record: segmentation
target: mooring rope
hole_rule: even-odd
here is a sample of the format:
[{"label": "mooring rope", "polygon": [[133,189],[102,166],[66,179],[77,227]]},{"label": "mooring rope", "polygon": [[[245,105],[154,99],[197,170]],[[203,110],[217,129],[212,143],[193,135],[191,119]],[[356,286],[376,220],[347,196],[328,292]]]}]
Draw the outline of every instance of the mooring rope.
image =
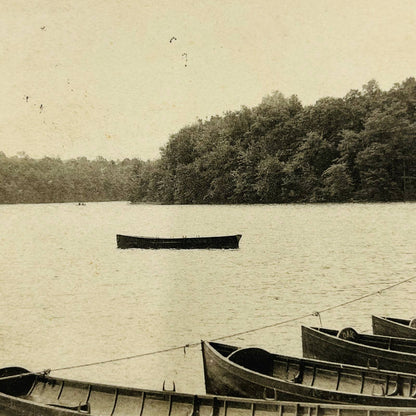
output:
[{"label": "mooring rope", "polygon": [[[318,316],[320,320],[320,314],[326,312],[357,302],[375,295],[379,295],[393,288],[416,279],[416,275],[409,278],[393,284],[386,287],[342,303],[325,308],[318,311],[312,312],[296,317],[255,328],[234,333],[211,339],[211,341],[217,341],[242,335],[251,333],[270,328],[283,325],[304,319],[311,316]],[[183,350],[186,354],[186,348],[198,346],[200,345],[200,341],[178,346],[170,347],[154,351],[116,358],[93,362],[70,366],[54,368],[37,372],[31,372],[12,376],[0,377],[0,380],[19,377],[26,375],[33,374],[37,375],[48,374],[52,371],[59,371],[68,370],[111,363],[144,357],[179,350]]]},{"label": "mooring rope", "polygon": [[320,320],[321,313],[327,312],[353,303],[375,295],[380,294],[390,289],[400,285],[408,282],[416,278],[416,276],[407,279],[391,285],[385,288],[359,297],[333,306],[328,307],[319,311],[317,311],[283,321],[276,323],[267,325],[253,329],[239,332],[234,334],[221,337],[217,338],[212,341],[220,340],[250,333],[269,328],[286,324],[300,320],[312,316],[318,316]]}]

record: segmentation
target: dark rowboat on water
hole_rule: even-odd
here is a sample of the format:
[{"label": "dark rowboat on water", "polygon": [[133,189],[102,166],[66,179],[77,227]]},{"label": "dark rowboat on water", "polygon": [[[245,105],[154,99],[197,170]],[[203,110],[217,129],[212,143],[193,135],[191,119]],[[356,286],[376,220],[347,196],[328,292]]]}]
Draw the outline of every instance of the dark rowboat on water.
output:
[{"label": "dark rowboat on water", "polygon": [[[89,383],[33,374],[20,367],[11,367],[0,370],[0,414],[27,416],[76,416],[88,414],[92,416],[269,416],[352,416],[416,416],[416,408],[406,408],[355,406],[271,401],[215,396],[185,394],[168,391],[156,391]],[[8,378],[17,374],[21,376]]]},{"label": "dark rowboat on water", "polygon": [[199,237],[166,238],[131,236],[117,234],[116,237],[117,243],[117,247],[121,249],[137,248],[146,249],[235,249],[239,247],[239,242],[242,236],[241,234],[225,236]]},{"label": "dark rowboat on water", "polygon": [[340,331],[324,328],[315,328],[302,326],[302,345],[304,357],[356,365],[416,374],[416,339],[391,337],[358,333],[352,328],[345,328]]},{"label": "dark rowboat on water", "polygon": [[228,396],[249,397],[260,399],[286,400],[300,402],[338,403],[375,406],[414,407],[416,402],[416,375],[377,370],[328,362],[291,357],[274,354],[258,348],[241,348],[224,344],[202,341],[202,348],[206,393],[211,394],[219,394]]},{"label": "dark rowboat on water", "polygon": [[408,338],[412,338],[416,339],[416,319],[412,319],[412,320],[396,318],[374,316],[373,314],[372,319],[373,334],[394,337]]}]

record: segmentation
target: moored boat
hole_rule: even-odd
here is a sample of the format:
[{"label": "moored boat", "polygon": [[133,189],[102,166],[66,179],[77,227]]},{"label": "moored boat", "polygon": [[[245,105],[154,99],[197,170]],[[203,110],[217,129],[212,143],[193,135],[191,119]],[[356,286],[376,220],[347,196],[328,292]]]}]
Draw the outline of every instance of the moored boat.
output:
[{"label": "moored boat", "polygon": [[196,237],[168,238],[133,236],[118,234],[116,235],[117,247],[123,249],[135,248],[148,249],[237,249],[239,246],[239,242],[242,236],[241,234],[224,236]]},{"label": "moored boat", "polygon": [[309,358],[318,359],[367,367],[410,373],[416,374],[416,339],[402,338],[365,334],[359,333],[352,328],[345,328],[339,331],[332,329],[308,327],[302,326],[302,342],[303,356]]},{"label": "moored boat", "polygon": [[250,397],[261,399],[287,400],[301,402],[338,403],[378,406],[408,407],[414,407],[416,402],[416,375],[377,370],[322,361],[291,357],[271,353],[259,348],[239,348],[234,346],[212,342],[202,341],[202,348],[206,393],[242,397]]},{"label": "moored boat", "polygon": [[0,370],[0,414],[27,416],[79,416],[88,414],[92,416],[266,416],[336,416],[407,416],[416,415],[416,408],[408,408],[380,407],[288,402],[237,398],[218,396],[196,395],[164,391],[157,391],[89,383],[52,377],[44,374],[33,374],[22,368],[10,367]]},{"label": "moored boat", "polygon": [[389,336],[394,337],[411,338],[416,339],[416,319],[405,319],[386,317],[376,316],[372,315],[372,322],[373,334],[378,335]]}]

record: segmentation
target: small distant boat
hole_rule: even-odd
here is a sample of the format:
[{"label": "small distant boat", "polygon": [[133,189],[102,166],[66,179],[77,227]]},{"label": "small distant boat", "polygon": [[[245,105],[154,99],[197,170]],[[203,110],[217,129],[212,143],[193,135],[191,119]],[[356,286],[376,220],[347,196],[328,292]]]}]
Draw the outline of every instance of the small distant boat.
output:
[{"label": "small distant boat", "polygon": [[416,375],[372,369],[324,361],[284,356],[270,353],[260,348],[240,348],[229,345],[203,341],[202,349],[206,390],[207,394],[218,394],[222,395],[303,402],[336,403],[378,406],[415,407],[416,399]]},{"label": "small distant boat", "polygon": [[339,331],[333,329],[308,327],[302,326],[302,347],[304,357],[309,358],[329,361],[388,370],[416,374],[416,339],[391,337],[386,336],[365,334],[359,333],[352,328],[345,328]]},{"label": "small distant boat", "polygon": [[137,248],[146,249],[235,249],[239,247],[239,242],[242,236],[241,234],[225,236],[199,237],[166,238],[131,236],[118,234],[116,235],[117,247],[121,249]]},{"label": "small distant boat", "polygon": [[19,367],[9,367],[0,370],[0,414],[35,416],[104,416],[234,416],[304,416],[308,415],[313,416],[415,416],[416,408],[404,408],[306,403],[236,398],[220,396],[187,394],[170,391],[158,391],[91,383],[52,377],[42,374],[35,374]]},{"label": "small distant boat", "polygon": [[372,318],[372,322],[373,334],[393,337],[410,338],[416,339],[416,319],[405,319],[386,317],[374,316],[373,314]]}]

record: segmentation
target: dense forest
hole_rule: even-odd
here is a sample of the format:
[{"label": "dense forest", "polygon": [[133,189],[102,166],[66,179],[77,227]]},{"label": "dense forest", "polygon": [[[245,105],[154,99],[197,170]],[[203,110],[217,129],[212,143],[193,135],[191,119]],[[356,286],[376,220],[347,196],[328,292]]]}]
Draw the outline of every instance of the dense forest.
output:
[{"label": "dense forest", "polygon": [[129,199],[134,202],[148,202],[188,204],[265,203],[371,201],[393,201],[416,200],[416,80],[411,78],[395,85],[388,91],[382,91],[374,79],[358,90],[352,90],[343,98],[322,98],[313,105],[303,106],[296,96],[285,98],[279,91],[265,97],[259,105],[253,108],[243,107],[239,110],[195,122],[172,135],[156,161],[138,162],[134,168]]},{"label": "dense forest", "polygon": [[52,158],[46,157],[38,160],[34,159],[23,153],[13,157],[8,157],[0,151],[0,203],[24,203],[104,201],[115,200],[127,200],[130,185],[129,181],[133,170],[138,161],[126,159],[120,162],[108,161],[100,157],[92,161],[88,160],[84,157],[63,161],[58,158]]},{"label": "dense forest", "polygon": [[394,201],[416,201],[416,79],[410,78],[386,91],[382,91],[374,79],[358,90],[352,90],[343,98],[322,98],[313,105],[304,106],[295,95],[288,98],[277,92],[265,97],[259,105],[253,108],[246,107],[204,120],[199,120],[172,135],[161,151],[159,160],[151,161],[129,159],[113,162],[100,157],[91,161],[83,157],[66,161],[48,157],[36,160],[23,153],[9,158],[0,151],[0,203],[23,203],[124,200],[169,204],[285,203],[301,202]]}]

